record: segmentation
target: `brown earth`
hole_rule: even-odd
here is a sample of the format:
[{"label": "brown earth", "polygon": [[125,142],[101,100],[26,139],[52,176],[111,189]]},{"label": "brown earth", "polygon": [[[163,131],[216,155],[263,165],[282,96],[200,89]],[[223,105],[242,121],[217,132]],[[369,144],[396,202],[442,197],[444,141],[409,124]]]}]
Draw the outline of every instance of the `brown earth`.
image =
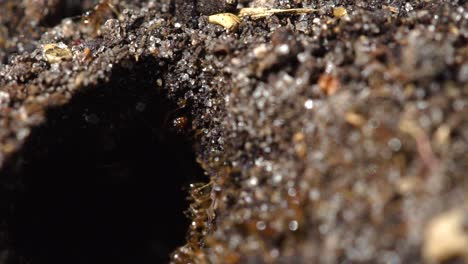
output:
[{"label": "brown earth", "polygon": [[[226,1],[202,0],[102,1],[97,5],[92,1],[2,1],[0,10],[0,263],[157,263],[170,260],[179,263],[468,263],[468,68],[468,5],[465,1],[397,0],[348,1],[280,0]],[[244,17],[233,32],[207,21],[209,15],[226,12],[237,13],[243,7],[278,8],[312,8],[317,10],[306,14],[280,13],[258,19]]]}]

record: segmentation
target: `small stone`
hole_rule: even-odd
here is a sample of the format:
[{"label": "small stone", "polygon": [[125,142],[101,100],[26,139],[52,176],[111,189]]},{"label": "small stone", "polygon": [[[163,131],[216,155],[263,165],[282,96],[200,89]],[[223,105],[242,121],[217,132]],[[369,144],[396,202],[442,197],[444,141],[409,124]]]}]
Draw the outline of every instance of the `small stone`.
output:
[{"label": "small stone", "polygon": [[298,222],[295,220],[291,221],[290,221],[288,225],[289,229],[292,231],[296,231],[298,228]]},{"label": "small stone", "polygon": [[409,12],[413,10],[413,6],[409,3],[406,3],[405,5],[405,9],[408,13]]},{"label": "small stone", "polygon": [[268,52],[268,49],[266,45],[264,44],[260,44],[260,45],[256,47],[253,49],[253,53],[256,58],[262,58],[266,56]]},{"label": "small stone", "polygon": [[261,231],[264,230],[265,230],[266,226],[265,222],[263,221],[258,221],[256,224],[256,228]]},{"label": "small stone", "polygon": [[307,109],[312,109],[314,107],[314,103],[312,99],[308,99],[304,104],[304,107]]},{"label": "small stone", "polygon": [[396,152],[400,150],[402,146],[402,145],[401,141],[397,138],[393,138],[389,140],[387,144],[392,150],[392,151]]}]

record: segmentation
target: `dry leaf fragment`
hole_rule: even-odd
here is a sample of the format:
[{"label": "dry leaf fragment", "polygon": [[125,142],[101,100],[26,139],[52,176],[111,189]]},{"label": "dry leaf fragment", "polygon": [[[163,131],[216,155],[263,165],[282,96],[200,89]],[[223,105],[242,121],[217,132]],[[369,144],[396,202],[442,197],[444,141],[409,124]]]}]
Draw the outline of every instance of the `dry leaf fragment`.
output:
[{"label": "dry leaf fragment", "polygon": [[46,60],[50,63],[59,63],[59,62],[72,59],[72,53],[71,51],[66,44],[65,44],[61,42],[59,43],[51,43],[42,45],[43,50],[43,54]]},{"label": "dry leaf fragment", "polygon": [[438,147],[441,147],[448,144],[449,140],[450,140],[451,128],[449,125],[445,124],[437,128],[437,129],[434,134],[434,141]]},{"label": "dry leaf fragment", "polygon": [[347,11],[344,7],[340,6],[340,7],[333,8],[333,13],[334,17],[339,18],[340,18],[347,15]]},{"label": "dry leaf fragment", "polygon": [[387,10],[393,13],[397,13],[399,12],[398,8],[393,6],[387,5],[383,5],[382,8],[383,9]]},{"label": "dry leaf fragment", "polygon": [[234,14],[230,13],[222,13],[218,14],[212,15],[208,17],[208,22],[214,24],[216,24],[222,26],[228,30],[232,31],[236,29],[239,25],[241,21],[239,17]]},{"label": "dry leaf fragment", "polygon": [[438,263],[456,257],[468,257],[468,235],[463,226],[464,224],[465,212],[460,209],[452,209],[452,210],[436,216],[431,220],[425,229],[425,239],[423,249],[423,255],[428,262],[433,262]]},{"label": "dry leaf fragment", "polygon": [[250,18],[257,19],[264,18],[276,14],[305,14],[314,12],[319,11],[318,9],[304,8],[282,9],[273,9],[263,8],[242,8],[239,13],[239,16],[231,13],[221,13],[212,15],[208,17],[208,22],[214,24],[220,25],[229,30],[236,30],[241,21],[239,17],[252,17]]},{"label": "dry leaf fragment", "polygon": [[250,17],[254,19],[258,19],[268,17],[275,14],[306,14],[319,11],[319,9],[303,8],[281,9],[273,9],[258,7],[256,8],[244,8],[240,9],[239,16],[242,17]]},{"label": "dry leaf fragment", "polygon": [[345,118],[346,122],[354,126],[359,127],[360,127],[365,124],[366,121],[364,117],[361,115],[357,113],[353,112],[348,112],[345,114]]}]

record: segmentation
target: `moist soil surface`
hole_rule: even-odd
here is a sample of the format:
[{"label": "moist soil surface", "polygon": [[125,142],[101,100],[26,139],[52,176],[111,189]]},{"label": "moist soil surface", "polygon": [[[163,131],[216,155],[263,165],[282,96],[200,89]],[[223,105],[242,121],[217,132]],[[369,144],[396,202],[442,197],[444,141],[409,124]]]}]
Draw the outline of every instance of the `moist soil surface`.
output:
[{"label": "moist soil surface", "polygon": [[[239,0],[59,1],[0,1],[0,263],[300,263],[468,263],[468,182],[465,175],[468,168],[468,4],[463,1],[441,1]],[[212,15],[230,12],[237,26],[231,27],[215,24]],[[240,16],[248,7],[261,16]]]}]

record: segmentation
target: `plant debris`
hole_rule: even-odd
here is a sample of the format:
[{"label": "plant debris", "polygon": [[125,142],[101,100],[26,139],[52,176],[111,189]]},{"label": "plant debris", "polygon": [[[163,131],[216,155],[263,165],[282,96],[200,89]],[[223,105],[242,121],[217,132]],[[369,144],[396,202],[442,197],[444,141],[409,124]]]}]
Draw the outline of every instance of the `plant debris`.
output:
[{"label": "plant debris", "polygon": [[253,19],[258,19],[268,17],[277,14],[296,14],[294,15],[302,14],[306,14],[319,11],[318,9],[306,8],[299,8],[279,9],[275,9],[260,7],[253,7],[251,8],[244,8],[240,9],[239,14],[240,17],[250,17]]},{"label": "plant debris", "polygon": [[231,13],[222,13],[218,14],[212,15],[208,17],[208,22],[222,26],[228,30],[233,31],[237,29],[241,21],[240,20],[237,16]]},{"label": "plant debris", "polygon": [[424,258],[432,263],[440,263],[455,257],[463,257],[468,261],[468,232],[466,232],[465,223],[467,217],[463,210],[451,210],[435,217],[431,220],[426,228],[425,235],[425,243],[423,249]]},{"label": "plant debris", "polygon": [[43,51],[44,56],[49,63],[59,63],[59,62],[72,59],[72,53],[70,49],[63,43],[59,43],[57,44],[54,43],[50,44],[46,44],[42,45]]},{"label": "plant debris", "polygon": [[337,7],[333,8],[333,15],[338,18],[339,18],[343,17],[347,15],[347,11],[344,7],[340,6],[341,7]]}]

